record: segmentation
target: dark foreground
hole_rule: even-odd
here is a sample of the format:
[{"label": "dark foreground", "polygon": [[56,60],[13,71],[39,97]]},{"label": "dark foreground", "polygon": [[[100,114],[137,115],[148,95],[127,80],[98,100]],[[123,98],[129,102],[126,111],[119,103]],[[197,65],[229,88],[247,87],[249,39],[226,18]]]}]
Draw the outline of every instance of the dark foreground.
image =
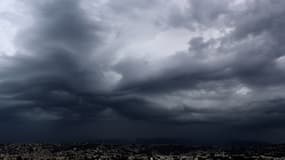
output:
[{"label": "dark foreground", "polygon": [[285,145],[256,145],[248,146],[206,147],[198,146],[176,145],[106,145],[84,144],[73,145],[55,144],[2,144],[0,147],[0,160],[68,160],[72,159],[81,160],[89,160],[93,159],[108,160],[115,159],[128,160],[153,160],[157,159],[166,160],[225,160],[229,159],[234,160],[241,160],[245,159],[250,160],[285,160]]}]

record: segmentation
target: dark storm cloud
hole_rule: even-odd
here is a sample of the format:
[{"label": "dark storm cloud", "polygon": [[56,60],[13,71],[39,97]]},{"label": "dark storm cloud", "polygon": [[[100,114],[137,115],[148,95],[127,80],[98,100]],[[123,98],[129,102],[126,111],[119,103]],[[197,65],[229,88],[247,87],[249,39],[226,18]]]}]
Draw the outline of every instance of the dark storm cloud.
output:
[{"label": "dark storm cloud", "polygon": [[[174,10],[171,15],[168,19],[169,19],[171,25],[177,27],[183,27],[191,29],[198,29],[201,27],[206,27],[217,26],[221,27],[225,24],[231,24],[232,20],[226,18],[232,14],[229,7],[231,1],[223,0],[220,1],[216,0],[209,1],[205,0],[197,1],[193,0],[189,0],[187,1],[187,2],[191,5],[187,6],[187,9],[181,12],[181,11]],[[226,21],[223,20],[228,19]]]},{"label": "dark storm cloud", "polygon": [[[29,1],[34,22],[16,36],[17,52],[15,56],[1,57],[0,82],[0,119],[12,125],[21,121],[34,122],[28,127],[35,128],[41,123],[47,123],[51,133],[55,129],[65,128],[70,131],[77,127],[83,129],[75,132],[84,135],[83,131],[93,128],[100,135],[105,135],[98,129],[115,132],[122,129],[113,129],[119,126],[123,126],[127,129],[136,128],[140,130],[154,130],[154,135],[160,135],[164,132],[170,131],[168,136],[187,136],[191,131],[196,130],[194,134],[198,137],[207,128],[218,129],[213,134],[218,135],[227,129],[232,129],[236,136],[252,132],[251,128],[258,130],[284,129],[284,82],[285,78],[284,35],[282,34],[285,22],[282,18],[285,14],[283,1],[253,1],[243,5],[233,4],[228,1],[186,1],[189,6],[181,10],[177,8],[170,8],[170,14],[158,16],[156,11],[163,2],[158,0],[150,6],[149,0],[136,3],[130,1],[116,2],[106,2],[107,7],[99,7],[94,11],[85,10],[83,1],[70,0],[46,1]],[[158,60],[150,61],[134,56],[126,56],[120,55],[125,46],[131,45],[130,41],[136,41],[136,33],[147,40],[155,27],[165,30],[170,29],[182,29],[202,33],[213,33],[214,37],[202,35],[190,38],[188,50],[180,51]],[[154,20],[154,24],[149,29],[144,26],[136,25],[136,20],[143,25],[148,18]],[[103,14],[102,19],[91,17],[98,14]],[[144,9],[148,9],[154,14],[145,14]],[[171,130],[176,127],[182,134]],[[121,135],[133,135],[123,131]],[[115,42],[110,41],[110,37],[115,37]],[[126,29],[121,29],[124,23],[126,23]]]},{"label": "dark storm cloud", "polygon": [[[4,60],[13,65],[8,65],[1,73],[2,80],[1,85],[1,95],[3,95],[3,107],[6,104],[14,105],[16,113],[19,107],[26,106],[26,111],[22,114],[30,113],[36,117],[41,114],[33,114],[34,110],[38,108],[37,112],[41,111],[44,114],[51,114],[50,117],[53,117],[52,113],[57,113],[53,116],[72,116],[77,109],[80,115],[85,110],[78,106],[83,105],[87,107],[92,104],[92,111],[96,112],[102,108],[93,103],[93,97],[91,101],[86,95],[95,94],[100,88],[102,81],[101,70],[99,66],[93,65],[91,69],[89,63],[93,62],[89,60],[92,55],[92,50],[102,43],[102,39],[99,34],[104,31],[101,25],[87,19],[83,10],[79,8],[79,1],[53,1],[33,4],[34,6],[35,24],[30,28],[20,33],[18,43],[22,46],[23,50],[18,52],[27,52],[28,56],[23,54],[14,58],[7,58]],[[29,105],[28,109],[26,103],[16,103],[16,102],[27,101]],[[64,114],[66,112],[72,115]]]},{"label": "dark storm cloud", "polygon": [[[282,124],[284,121],[281,114],[270,114],[262,109],[267,110],[271,108],[282,113],[283,104],[272,104],[285,96],[280,92],[284,85],[284,48],[282,45],[284,42],[283,30],[284,26],[284,20],[280,17],[284,17],[284,9],[281,8],[285,5],[282,1],[255,1],[248,4],[244,10],[240,10],[231,8],[226,4],[213,1],[215,7],[211,7],[208,11],[208,3],[202,2],[191,1],[193,6],[199,5],[200,10],[191,10],[191,17],[185,17],[180,17],[180,25],[185,25],[184,27],[188,28],[188,23],[197,23],[202,25],[197,27],[202,30],[206,25],[210,28],[220,27],[214,24],[220,22],[222,28],[234,28],[229,32],[224,32],[224,36],[207,40],[199,37],[191,40],[190,45],[189,52],[185,53],[178,53],[160,62],[167,65],[145,63],[138,60],[134,64],[131,60],[122,61],[117,67],[118,72],[122,73],[125,80],[121,87],[122,90],[127,89],[137,93],[149,94],[174,93],[183,90],[212,90],[210,87],[220,86],[228,81],[232,81],[231,85],[235,86],[244,85],[250,88],[253,95],[251,100],[240,101],[233,105],[239,108],[246,108],[250,106],[254,101],[258,101],[256,107],[250,109],[249,113],[244,113],[244,109],[236,116],[231,116],[233,123],[227,122],[234,126],[239,120],[243,121],[240,125],[245,125],[249,124],[261,126],[266,124],[269,127],[274,127],[274,124]],[[210,118],[227,119],[227,112],[223,111],[216,113],[214,109],[210,115],[201,113],[202,117],[204,116],[211,121],[215,121]],[[222,102],[223,106],[231,105],[226,102]],[[229,98],[238,99],[238,95]],[[223,89],[228,89],[232,87],[227,86]],[[224,15],[222,19],[219,19],[220,15]],[[150,70],[154,73],[152,74],[147,71]],[[175,27],[177,22],[173,22]],[[241,120],[243,116],[246,120]],[[158,69],[153,71],[156,66]],[[189,18],[189,21],[185,19]]]},{"label": "dark storm cloud", "polygon": [[[283,83],[284,79],[284,70],[278,67],[278,60],[283,56],[284,48],[281,44],[283,43],[284,39],[282,32],[284,25],[282,18],[284,15],[283,2],[279,1],[272,2],[264,1],[255,1],[246,6],[250,8],[242,12],[229,10],[228,3],[222,3],[218,1],[213,1],[209,2],[215,7],[207,8],[209,4],[205,1],[191,1],[193,9],[189,8],[191,12],[190,16],[198,15],[207,18],[201,22],[200,18],[191,18],[182,22],[186,27],[188,22],[202,24],[207,26],[217,19],[218,15],[225,14],[223,21],[233,21],[234,27],[233,31],[220,38],[207,40],[200,37],[191,39],[189,53],[177,53],[161,63],[168,63],[153,75],[147,74],[144,76],[149,76],[150,81],[144,77],[138,80],[143,90],[148,88],[152,89],[159,88],[171,88],[176,85],[185,88],[188,84],[191,87],[197,83],[204,83],[202,82],[230,79],[236,79],[250,85],[278,85]],[[141,64],[139,60],[135,63],[129,61],[123,62],[118,67],[120,71],[128,77],[129,73],[142,75],[146,70],[157,65],[151,65],[142,62]],[[223,24],[223,27],[232,27],[232,24]],[[217,56],[212,59],[208,58],[212,55]],[[133,88],[140,88],[135,83]],[[214,28],[218,26],[209,26],[209,28]],[[142,67],[144,70],[137,70]],[[270,14],[266,14],[269,9]],[[219,43],[218,47],[213,47]]]}]

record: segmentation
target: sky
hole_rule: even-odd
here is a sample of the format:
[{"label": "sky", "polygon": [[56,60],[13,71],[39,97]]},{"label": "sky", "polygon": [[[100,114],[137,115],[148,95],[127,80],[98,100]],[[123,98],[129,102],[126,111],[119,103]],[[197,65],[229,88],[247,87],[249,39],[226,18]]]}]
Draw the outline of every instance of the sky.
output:
[{"label": "sky", "polygon": [[33,142],[37,141],[54,142],[63,142],[88,141],[97,139],[176,138],[188,139],[198,143],[214,143],[240,141],[260,141],[274,143],[285,143],[285,50],[285,1],[281,0],[130,0],[95,0],[0,0],[0,125],[1,131],[0,142]]}]

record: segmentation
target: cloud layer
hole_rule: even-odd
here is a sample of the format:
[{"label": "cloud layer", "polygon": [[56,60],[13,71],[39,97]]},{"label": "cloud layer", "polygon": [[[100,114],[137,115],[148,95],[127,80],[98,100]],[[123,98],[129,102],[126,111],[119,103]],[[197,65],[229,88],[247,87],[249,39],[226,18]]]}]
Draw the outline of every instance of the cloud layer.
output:
[{"label": "cloud layer", "polygon": [[[16,0],[11,3],[2,1],[0,7],[10,8],[0,13],[3,18],[0,23],[12,28],[0,27],[1,31],[5,29],[10,32],[0,33],[8,39],[0,39],[3,46],[0,62],[0,105],[1,125],[7,129],[7,137],[13,140],[18,134],[9,135],[10,132],[20,130],[19,123],[30,129],[33,135],[37,135],[41,124],[48,124],[45,134],[52,133],[46,139],[64,139],[64,134],[71,130],[76,130],[68,138],[82,140],[103,137],[183,137],[204,140],[256,139],[260,140],[266,138],[267,141],[281,141],[283,136],[275,136],[284,132],[285,76],[284,36],[283,32],[285,25],[285,4],[282,0],[270,1],[265,0],[235,1],[206,0],[164,1],[160,0],[152,1],[146,0],[135,2],[128,0],[114,2],[106,0],[92,2],[84,0],[78,1],[73,0],[31,1],[21,2]],[[29,136],[24,134],[23,139],[30,140]],[[223,138],[216,138],[223,133]],[[212,135],[204,134],[211,131]],[[262,134],[256,136],[261,130]]]}]

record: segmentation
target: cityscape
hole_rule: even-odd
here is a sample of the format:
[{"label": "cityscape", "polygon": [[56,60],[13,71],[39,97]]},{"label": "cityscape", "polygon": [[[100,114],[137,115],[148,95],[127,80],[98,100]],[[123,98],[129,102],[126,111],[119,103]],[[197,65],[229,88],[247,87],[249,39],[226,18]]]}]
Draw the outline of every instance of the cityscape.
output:
[{"label": "cityscape", "polygon": [[166,144],[148,145],[128,144],[123,145],[101,144],[91,144],[85,143],[87,144],[4,144],[0,145],[0,160],[285,160],[285,145],[262,145],[240,146],[225,146],[221,147],[215,146],[168,145]]},{"label": "cityscape", "polygon": [[285,160],[285,0],[0,0],[0,160]]}]

